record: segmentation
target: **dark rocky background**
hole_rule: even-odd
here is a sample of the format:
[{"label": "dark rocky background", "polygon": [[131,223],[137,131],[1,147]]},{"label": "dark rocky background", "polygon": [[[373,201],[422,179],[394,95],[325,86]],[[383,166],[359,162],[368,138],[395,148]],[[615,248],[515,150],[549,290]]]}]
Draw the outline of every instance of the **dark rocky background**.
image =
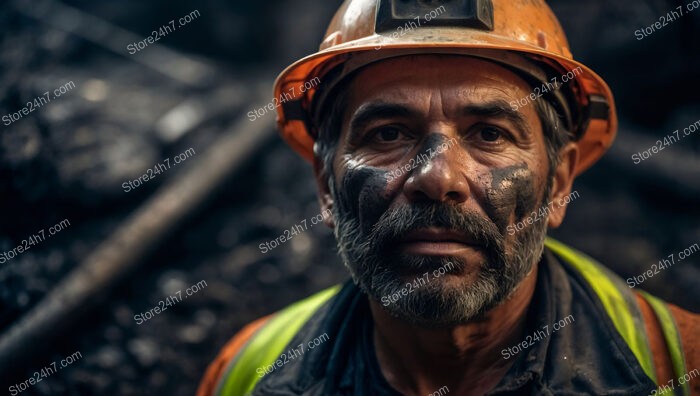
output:
[{"label": "dark rocky background", "polygon": [[[173,183],[205,156],[221,136],[249,127],[245,115],[257,103],[267,103],[273,79],[282,68],[316,48],[338,1],[302,0],[270,0],[262,2],[202,1],[128,1],[18,1],[5,3],[0,10],[0,116],[20,110],[28,100],[73,80],[75,89],[9,126],[0,125],[0,252],[9,251],[30,235],[68,218],[71,226],[0,266],[0,332],[5,332],[108,238],[166,184]],[[158,235],[147,253],[139,256],[138,266],[93,299],[94,307],[35,340],[40,347],[10,360],[26,361],[17,374],[0,373],[0,383],[21,383],[46,365],[80,351],[83,358],[20,394],[34,395],[193,395],[200,377],[223,343],[245,323],[346,278],[329,231],[319,225],[264,255],[257,245],[275,238],[294,225],[319,213],[310,168],[274,137],[249,154],[249,159],[209,198],[167,234]],[[686,1],[626,0],[616,2],[560,0],[550,2],[568,33],[575,56],[605,77],[616,93],[621,119],[619,138],[611,153],[575,183],[581,197],[571,204],[564,226],[552,234],[598,259],[626,278],[643,272],[660,259],[700,242],[700,165],[697,133],[636,166],[629,156],[652,146],[656,140],[700,119],[700,44],[700,9],[639,42],[633,32]],[[700,312],[700,256],[699,252],[644,283],[642,287],[694,312]],[[126,194],[120,186],[167,158],[171,158],[192,147],[197,154],[137,189]],[[201,16],[132,56],[125,45],[196,9]],[[207,285],[196,294],[138,326],[132,317],[204,279]],[[274,115],[257,120],[272,132]]]}]

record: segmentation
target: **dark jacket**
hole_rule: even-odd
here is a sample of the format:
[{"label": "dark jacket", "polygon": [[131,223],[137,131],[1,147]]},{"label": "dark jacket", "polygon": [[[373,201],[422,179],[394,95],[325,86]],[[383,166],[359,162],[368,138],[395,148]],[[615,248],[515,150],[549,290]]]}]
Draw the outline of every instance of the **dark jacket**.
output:
[{"label": "dark jacket", "polygon": [[[516,361],[489,395],[651,395],[658,387],[645,373],[632,352],[614,326],[601,303],[587,282],[575,270],[559,261],[547,248],[539,266],[537,284],[527,315],[525,345],[505,351],[503,356]],[[352,282],[347,282],[339,292],[318,310],[289,343],[290,348],[325,334],[328,340],[296,357],[295,361],[283,365],[261,379],[254,389],[252,395],[278,396],[307,395],[398,395],[383,378],[374,350],[371,334],[373,325],[367,298]],[[681,329],[688,370],[693,370],[700,363],[698,347],[700,340],[693,338],[689,344],[689,334],[699,334],[700,317],[673,307],[672,311]],[[672,378],[668,369],[664,372],[662,352],[667,353],[659,344],[665,344],[659,332],[651,332],[650,339],[660,383],[666,383],[666,378]],[[212,379],[221,373],[223,365],[214,363],[198,394],[210,394]],[[690,384],[694,394],[700,394],[700,377]],[[566,324],[555,331],[552,324],[564,319]],[[646,313],[647,330],[653,330],[647,319],[650,314]],[[244,343],[236,339],[239,350]],[[540,330],[549,328],[547,336]]]}]

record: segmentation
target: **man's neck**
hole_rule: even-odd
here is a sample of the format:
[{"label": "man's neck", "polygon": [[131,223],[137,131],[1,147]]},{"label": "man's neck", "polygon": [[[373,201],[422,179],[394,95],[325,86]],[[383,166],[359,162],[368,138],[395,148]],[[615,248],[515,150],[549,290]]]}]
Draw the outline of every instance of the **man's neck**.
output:
[{"label": "man's neck", "polygon": [[535,290],[537,275],[537,264],[532,271],[520,284],[517,290],[504,302],[481,317],[468,323],[439,329],[430,329],[410,324],[389,315],[377,301],[369,300],[374,322],[373,338],[378,361],[384,376],[391,385],[402,394],[413,395],[431,394],[445,386],[454,394],[465,395],[482,395],[495,387],[516,359],[507,360],[500,354],[503,349],[521,342],[524,337],[527,310]]}]

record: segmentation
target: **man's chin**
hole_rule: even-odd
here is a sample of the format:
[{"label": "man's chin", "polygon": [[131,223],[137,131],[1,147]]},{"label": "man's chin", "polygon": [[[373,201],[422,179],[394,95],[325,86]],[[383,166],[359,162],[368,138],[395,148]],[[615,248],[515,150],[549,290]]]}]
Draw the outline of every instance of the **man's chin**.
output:
[{"label": "man's chin", "polygon": [[498,304],[493,294],[483,295],[485,294],[466,296],[454,291],[446,293],[444,289],[441,293],[422,292],[406,297],[404,301],[399,301],[382,307],[389,315],[410,324],[427,328],[436,328],[451,327],[468,323],[478,318]]},{"label": "man's chin", "polygon": [[[429,328],[452,326],[469,322],[499,303],[501,291],[495,278],[477,271],[470,276],[465,273],[443,270],[445,263],[441,262],[430,262],[430,271],[424,270],[421,275],[411,278],[404,275],[384,273],[381,277],[373,279],[372,284],[362,288],[390,315],[411,324]],[[455,268],[454,259],[446,261]],[[428,264],[424,263],[424,268],[428,268]],[[439,276],[433,276],[434,271]],[[437,269],[432,269],[435,264]]]}]

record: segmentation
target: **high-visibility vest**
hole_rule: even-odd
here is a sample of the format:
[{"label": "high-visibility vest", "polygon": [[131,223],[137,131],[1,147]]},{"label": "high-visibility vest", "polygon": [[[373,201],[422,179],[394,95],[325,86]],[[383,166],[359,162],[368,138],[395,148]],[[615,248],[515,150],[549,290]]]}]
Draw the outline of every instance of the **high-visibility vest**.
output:
[{"label": "high-visibility vest", "polygon": [[[260,378],[256,369],[270,365],[276,361],[292,339],[312,315],[326,302],[339,292],[340,285],[322,291],[290,306],[277,313],[256,328],[254,333],[240,349],[225,369],[217,384],[215,392],[215,396],[237,396],[250,394]],[[661,385],[656,377],[654,361],[647,335],[643,325],[644,321],[638,308],[629,305],[636,303],[633,293],[603,266],[588,256],[553,239],[547,238],[544,244],[561,259],[579,273],[598,297],[615,327],[637,359],[642,369],[657,385]],[[687,370],[679,333],[674,319],[666,303],[644,292],[639,292],[653,310],[661,327],[676,378],[682,377]],[[675,391],[684,396],[690,395],[690,386],[686,383]]]}]

